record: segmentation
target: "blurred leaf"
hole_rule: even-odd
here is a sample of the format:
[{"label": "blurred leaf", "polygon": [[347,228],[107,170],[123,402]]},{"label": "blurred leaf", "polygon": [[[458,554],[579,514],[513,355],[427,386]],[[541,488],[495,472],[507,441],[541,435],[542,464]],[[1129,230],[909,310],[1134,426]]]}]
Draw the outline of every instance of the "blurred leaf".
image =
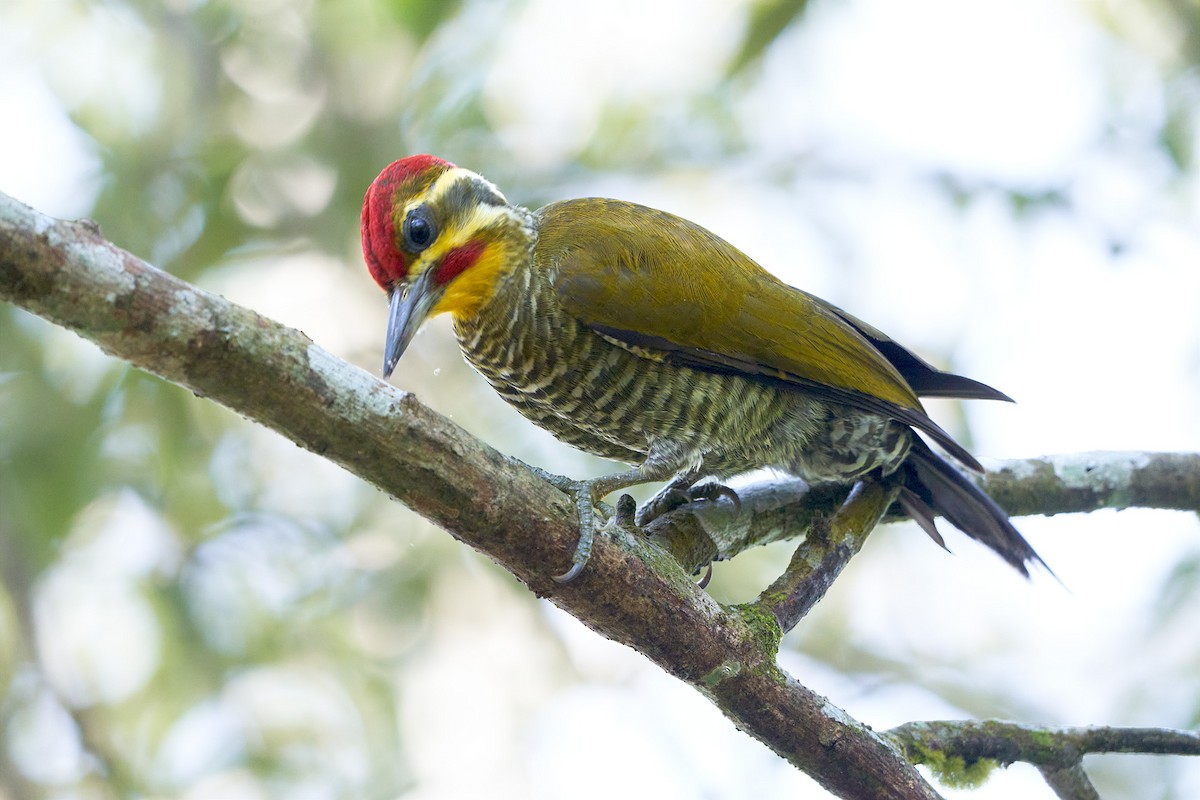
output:
[{"label": "blurred leaf", "polygon": [[1171,623],[1182,612],[1193,614],[1200,605],[1200,551],[1196,551],[1176,563],[1160,589],[1155,608],[1154,622],[1160,626]]},{"label": "blurred leaf", "polygon": [[749,23],[740,49],[728,68],[727,76],[734,77],[759,60],[765,52],[787,28],[802,17],[808,6],[808,0],[760,0],[751,7]]},{"label": "blurred leaf", "polygon": [[1197,124],[1197,102],[1200,98],[1200,68],[1194,68],[1173,81],[1167,86],[1165,118],[1161,131],[1161,144],[1163,149],[1172,160],[1176,168],[1182,171],[1191,167],[1194,162]]},{"label": "blurred leaf", "polygon": [[419,40],[423,40],[432,34],[442,22],[456,14],[461,4],[461,0],[389,0],[388,4],[394,16]]}]

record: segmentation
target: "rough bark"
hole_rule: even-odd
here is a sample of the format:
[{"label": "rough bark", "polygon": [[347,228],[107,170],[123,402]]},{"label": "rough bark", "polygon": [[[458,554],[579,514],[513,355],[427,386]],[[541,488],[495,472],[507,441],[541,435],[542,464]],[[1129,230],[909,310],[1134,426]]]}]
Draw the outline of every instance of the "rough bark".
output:
[{"label": "rough bark", "polygon": [[[707,527],[713,520],[691,512],[654,526],[667,551],[634,532],[599,538],[591,562],[578,581],[563,587],[550,578],[567,564],[578,534],[573,502],[526,466],[486,446],[409,395],[328,354],[303,335],[162,272],[105,241],[94,223],[55,221],[0,194],[0,296],[98,343],[106,352],[222,404],[350,470],[487,555],[530,587],[605,636],[627,644],[711,698],[737,726],[756,737],[841,798],[934,798],[938,795],[913,767],[894,737],[879,735],[801,685],[777,666],[775,658],[783,625],[793,624],[819,597],[891,500],[881,487],[868,487],[849,503],[823,490],[797,499],[771,487],[742,492],[744,511],[732,535],[706,535],[709,544],[696,549],[687,526]],[[708,547],[723,557],[764,539],[798,535],[815,522],[823,533],[799,552],[788,574],[756,603],[726,608],[716,603],[688,577]],[[1189,477],[1174,482],[1195,493],[1195,463]],[[691,551],[682,568],[667,552]],[[1014,473],[1014,496],[1026,479]],[[719,502],[708,513],[722,514]]]}]

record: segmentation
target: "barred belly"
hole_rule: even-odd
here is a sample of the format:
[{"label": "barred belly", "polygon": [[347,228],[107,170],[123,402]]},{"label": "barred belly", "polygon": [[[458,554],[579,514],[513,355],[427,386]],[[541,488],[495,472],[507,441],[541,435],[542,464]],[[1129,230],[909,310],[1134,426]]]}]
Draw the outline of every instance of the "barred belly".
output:
[{"label": "barred belly", "polygon": [[816,398],[789,387],[741,375],[709,372],[669,363],[651,353],[639,353],[601,336],[575,320],[543,315],[534,320],[522,319],[502,334],[488,330],[487,320],[455,324],[463,354],[503,398],[526,417],[564,442],[595,455],[631,464],[641,464],[653,448],[679,461],[671,467],[679,472],[696,471],[721,478],[763,467],[772,467],[815,483],[851,481],[878,467],[889,473],[906,455],[911,434],[908,428],[880,416]]}]

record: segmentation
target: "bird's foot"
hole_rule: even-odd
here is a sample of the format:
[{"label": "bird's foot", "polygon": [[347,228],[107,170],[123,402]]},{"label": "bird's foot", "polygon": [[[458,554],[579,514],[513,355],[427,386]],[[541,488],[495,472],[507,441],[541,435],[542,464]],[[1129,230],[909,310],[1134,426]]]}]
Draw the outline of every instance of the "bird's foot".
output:
[{"label": "bird's foot", "polygon": [[635,519],[636,526],[644,527],[659,517],[692,502],[701,501],[715,501],[724,496],[732,501],[736,511],[740,511],[741,505],[740,499],[735,490],[716,481],[707,481],[696,484],[688,484],[682,480],[677,480],[670,483],[638,509]]},{"label": "bird's foot", "polygon": [[635,505],[631,497],[621,496],[616,510],[600,502],[602,498],[620,489],[662,478],[659,469],[649,469],[644,465],[627,471],[587,480],[575,481],[540,470],[536,470],[540,476],[574,499],[580,523],[580,535],[570,569],[554,578],[558,583],[568,583],[575,579],[588,563],[598,527],[597,523],[602,522],[601,530],[631,529],[635,526],[633,522]]},{"label": "bird's foot", "polygon": [[609,506],[594,499],[596,490],[595,480],[571,481],[564,479],[564,483],[556,486],[574,498],[580,522],[579,530],[580,534],[572,560],[572,566],[564,573],[552,577],[559,584],[570,583],[580,574],[590,559],[596,533],[627,526],[627,522],[633,519],[633,500],[627,495],[622,496],[615,511]]}]

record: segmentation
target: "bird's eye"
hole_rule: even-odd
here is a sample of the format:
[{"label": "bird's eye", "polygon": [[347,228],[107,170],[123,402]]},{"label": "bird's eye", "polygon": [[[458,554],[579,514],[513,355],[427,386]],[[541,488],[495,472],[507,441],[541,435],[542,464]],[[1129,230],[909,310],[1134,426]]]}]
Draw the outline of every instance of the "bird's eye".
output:
[{"label": "bird's eye", "polygon": [[431,214],[426,206],[422,205],[411,210],[406,217],[403,224],[402,230],[406,248],[413,252],[419,252],[427,248],[437,237],[436,227]]}]

